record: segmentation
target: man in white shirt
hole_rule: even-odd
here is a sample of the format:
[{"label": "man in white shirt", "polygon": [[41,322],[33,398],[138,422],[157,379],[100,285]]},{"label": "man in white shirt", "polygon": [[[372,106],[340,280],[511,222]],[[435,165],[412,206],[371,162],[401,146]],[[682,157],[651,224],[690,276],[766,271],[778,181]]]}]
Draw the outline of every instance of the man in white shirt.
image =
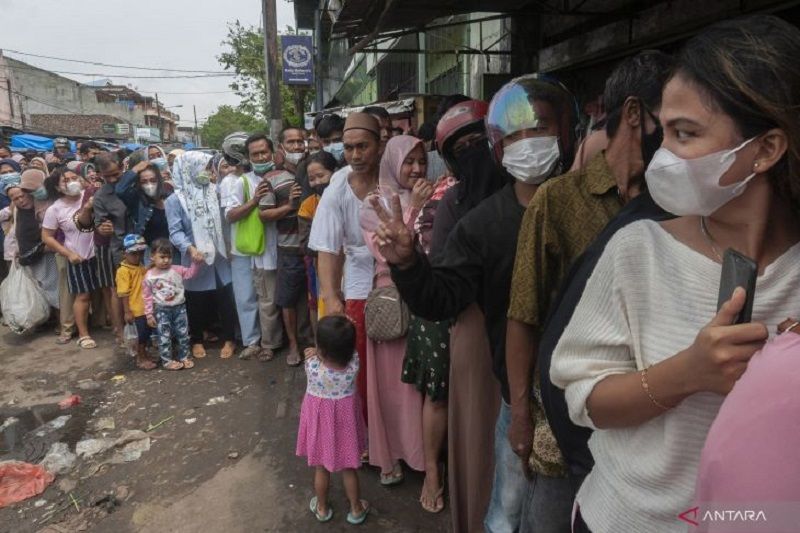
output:
[{"label": "man in white shirt", "polygon": [[[382,149],[380,145],[380,129],[377,119],[365,113],[353,113],[348,116],[344,128],[344,154],[349,166],[338,171],[331,179],[330,184],[323,195],[315,215],[309,239],[309,247],[318,252],[320,292],[328,314],[346,314],[354,321],[357,331],[357,349],[361,363],[357,383],[363,406],[366,406],[366,335],[364,321],[364,305],[373,285],[374,269],[374,260],[365,243],[359,220],[359,212],[364,198],[378,186],[378,172]],[[342,291],[342,278],[345,286]]]},{"label": "man in white shirt", "polygon": [[[255,356],[264,361],[272,360],[275,351],[283,345],[283,332],[279,310],[274,301],[277,272],[277,231],[274,222],[264,223],[264,252],[260,255],[250,255],[240,252],[236,246],[236,235],[239,223],[257,209],[259,201],[269,192],[269,184],[261,177],[274,168],[273,153],[273,143],[263,134],[253,134],[246,140],[245,147],[253,170],[244,175],[227,188],[228,193],[223,202],[226,220],[231,224],[231,262],[234,294],[238,311],[244,349],[239,356],[242,360]],[[248,193],[245,201],[245,187]]]}]

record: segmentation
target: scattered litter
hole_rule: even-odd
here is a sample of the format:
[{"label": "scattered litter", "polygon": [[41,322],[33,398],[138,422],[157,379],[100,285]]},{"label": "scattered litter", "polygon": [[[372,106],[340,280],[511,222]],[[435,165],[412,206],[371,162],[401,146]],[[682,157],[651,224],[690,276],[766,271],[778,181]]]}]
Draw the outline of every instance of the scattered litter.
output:
[{"label": "scattered litter", "polygon": [[224,396],[216,396],[218,397],[213,397],[208,400],[205,405],[210,406],[219,404],[223,403],[227,403],[230,401]]},{"label": "scattered litter", "polygon": [[54,475],[47,471],[40,465],[14,461],[0,462],[0,508],[24,500],[42,493],[54,480]]},{"label": "scattered litter", "polygon": [[4,421],[2,425],[0,425],[0,432],[2,432],[9,427],[19,422],[19,419],[14,417],[9,417],[4,420]]},{"label": "scattered litter", "polygon": [[71,470],[77,458],[75,454],[70,451],[68,445],[62,442],[55,442],[50,448],[47,454],[40,464],[49,472],[59,475],[65,474]]},{"label": "scattered litter", "polygon": [[71,418],[71,415],[62,415],[39,427],[34,435],[38,437],[43,437],[52,431],[57,430],[63,428],[66,424]]},{"label": "scattered litter", "polygon": [[94,425],[97,431],[115,430],[115,421],[113,417],[103,417],[98,419],[97,419]]},{"label": "scattered litter", "polygon": [[72,395],[63,400],[58,404],[61,409],[66,409],[73,406],[79,405],[81,402],[81,397],[78,395]]},{"label": "scattered litter", "polygon": [[289,488],[292,489],[294,489],[295,488],[294,484],[289,484]]},{"label": "scattered litter", "polygon": [[77,387],[82,390],[88,391],[97,390],[101,388],[101,384],[91,379],[85,379],[77,382]]},{"label": "scattered litter", "polygon": [[114,443],[113,439],[105,438],[99,439],[86,439],[77,443],[76,448],[76,452],[78,456],[88,458],[111,448]]},{"label": "scattered litter", "polygon": [[185,423],[190,425],[195,423],[197,420],[197,418],[186,418],[188,419],[184,419]]},{"label": "scattered litter", "polygon": [[116,384],[120,384],[126,381],[126,377],[124,375],[119,374],[115,375],[111,378],[112,382]]},{"label": "scattered litter", "polygon": [[75,489],[77,483],[75,480],[67,478],[63,478],[58,481],[58,489],[64,493],[68,493]]},{"label": "scattered litter", "polygon": [[239,453],[235,451],[232,451],[228,453],[227,457],[230,459],[236,459],[239,457]]},{"label": "scattered litter", "polygon": [[48,503],[46,499],[41,499],[34,502],[34,507],[38,508],[42,507]]},{"label": "scattered litter", "polygon": [[78,502],[74,496],[72,492],[70,492],[69,495],[69,497],[76,510],[76,511],[80,512],[80,508],[79,507]]},{"label": "scattered litter", "polygon": [[113,511],[120,503],[114,494],[108,493],[95,500],[93,505],[96,507],[101,507],[105,509],[109,513]]},{"label": "scattered litter", "polygon": [[76,446],[76,454],[82,457],[91,457],[115,447],[122,447],[132,442],[147,439],[149,448],[149,438],[145,432],[138,430],[126,430],[117,440],[109,438],[95,439],[88,439],[78,442]]},{"label": "scattered litter", "polygon": [[114,493],[116,498],[121,501],[127,500],[131,492],[128,486],[122,485],[116,488]]},{"label": "scattered litter", "polygon": [[122,449],[115,453],[110,462],[113,464],[117,464],[139,460],[143,452],[150,451],[151,438],[147,437],[143,439],[130,442],[123,447]]},{"label": "scattered litter", "polygon": [[149,432],[150,432],[156,429],[167,422],[175,418],[174,415],[166,418],[154,425],[149,425],[147,429],[144,431]]}]

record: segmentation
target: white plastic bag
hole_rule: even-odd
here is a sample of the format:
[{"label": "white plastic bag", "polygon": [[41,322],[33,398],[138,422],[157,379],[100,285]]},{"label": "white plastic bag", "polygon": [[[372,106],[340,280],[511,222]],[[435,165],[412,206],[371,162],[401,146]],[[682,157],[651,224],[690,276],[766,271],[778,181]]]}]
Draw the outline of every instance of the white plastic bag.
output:
[{"label": "white plastic bag", "polygon": [[131,324],[126,324],[123,331],[123,335],[127,350],[128,355],[135,357],[137,353],[138,349],[138,333],[137,328],[135,323],[129,323]]},{"label": "white plastic bag", "polygon": [[20,266],[15,259],[11,265],[9,274],[0,286],[0,308],[7,324],[11,330],[18,334],[22,334],[29,331],[48,320],[50,315],[50,307],[46,298],[37,281],[33,279],[28,268]]}]

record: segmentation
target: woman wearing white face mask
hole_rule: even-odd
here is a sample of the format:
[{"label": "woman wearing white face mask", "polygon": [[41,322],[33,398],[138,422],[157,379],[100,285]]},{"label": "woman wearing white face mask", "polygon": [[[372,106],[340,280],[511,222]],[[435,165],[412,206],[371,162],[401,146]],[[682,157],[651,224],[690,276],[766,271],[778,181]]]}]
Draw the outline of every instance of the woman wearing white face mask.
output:
[{"label": "woman wearing white face mask", "polygon": [[[619,231],[608,244],[555,351],[551,369],[552,382],[564,388],[572,420],[595,430],[589,443],[596,464],[578,492],[576,531],[678,531],[687,526],[676,517],[691,507],[701,448],[722,401],[748,367],[748,361],[786,317],[800,314],[800,269],[798,210],[800,203],[800,134],[795,110],[800,102],[800,77],[794,60],[800,53],[800,30],[773,16],[757,16],[718,24],[688,42],[679,59],[677,69],[664,90],[660,118],[664,128],[664,142],[647,169],[646,180],[654,201],[680,217],[666,222],[639,221]],[[754,259],[759,266],[751,323],[732,326],[746,298],[741,288],[717,311],[722,254],[729,247]]]},{"label": "woman wearing white face mask", "polygon": [[[116,193],[123,201],[134,224],[132,229],[133,233],[143,236],[148,245],[159,238],[169,238],[169,232],[164,203],[168,194],[165,188],[162,175],[158,168],[150,162],[143,161],[138,163],[121,177],[116,188]],[[149,251],[145,257],[145,263],[148,263]]]},{"label": "woman wearing white face mask", "polygon": [[[42,224],[42,240],[46,246],[64,257],[68,260],[68,291],[75,296],[73,307],[77,329],[79,334],[78,345],[85,349],[95,348],[97,343],[89,336],[88,321],[90,294],[101,287],[95,254],[94,229],[83,230],[79,228],[77,220],[80,214],[84,192],[83,180],[79,175],[65,167],[59,167],[51,177],[58,185],[59,198],[46,210]],[[57,229],[64,233],[64,240],[61,244],[55,236]],[[91,207],[91,198],[87,205]]]}]

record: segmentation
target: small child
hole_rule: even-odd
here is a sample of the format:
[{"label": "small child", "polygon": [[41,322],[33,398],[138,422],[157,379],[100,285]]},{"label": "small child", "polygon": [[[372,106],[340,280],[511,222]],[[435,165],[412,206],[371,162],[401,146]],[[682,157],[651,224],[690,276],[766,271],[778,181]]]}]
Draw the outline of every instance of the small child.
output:
[{"label": "small child", "polygon": [[355,327],[345,316],[327,316],[319,321],[317,336],[317,350],[310,349],[306,351],[307,390],[302,404],[296,451],[297,456],[307,457],[308,465],[316,468],[314,484],[316,494],[310,501],[310,510],[319,522],[327,522],[332,518],[333,512],[328,500],[330,473],[342,471],[343,482],[350,505],[347,522],[356,525],[363,523],[370,509],[368,502],[360,499],[359,481],[356,470],[361,466],[361,453],[366,448],[365,427],[359,397],[355,393],[355,382],[359,367],[358,357],[355,351]]},{"label": "small child", "polygon": [[[199,270],[198,262],[193,262],[190,268],[172,265],[172,243],[168,240],[160,237],[151,244],[151,267],[144,276],[143,289],[146,315],[149,327],[157,329],[159,352],[163,367],[168,370],[190,369],[194,367],[194,363],[189,356],[189,348],[190,344],[188,322],[185,300],[183,280],[193,278]],[[172,356],[172,339],[178,342],[178,351],[176,360]]]},{"label": "small child", "polygon": [[122,302],[124,313],[124,319],[127,324],[135,324],[138,338],[135,364],[139,369],[150,370],[156,368],[156,364],[150,360],[147,354],[147,344],[152,334],[152,328],[148,325],[145,313],[145,303],[143,295],[143,281],[147,270],[142,264],[143,252],[148,248],[143,237],[136,234],[129,234],[123,239],[124,258],[119,267],[115,276],[116,281],[117,293]]}]

